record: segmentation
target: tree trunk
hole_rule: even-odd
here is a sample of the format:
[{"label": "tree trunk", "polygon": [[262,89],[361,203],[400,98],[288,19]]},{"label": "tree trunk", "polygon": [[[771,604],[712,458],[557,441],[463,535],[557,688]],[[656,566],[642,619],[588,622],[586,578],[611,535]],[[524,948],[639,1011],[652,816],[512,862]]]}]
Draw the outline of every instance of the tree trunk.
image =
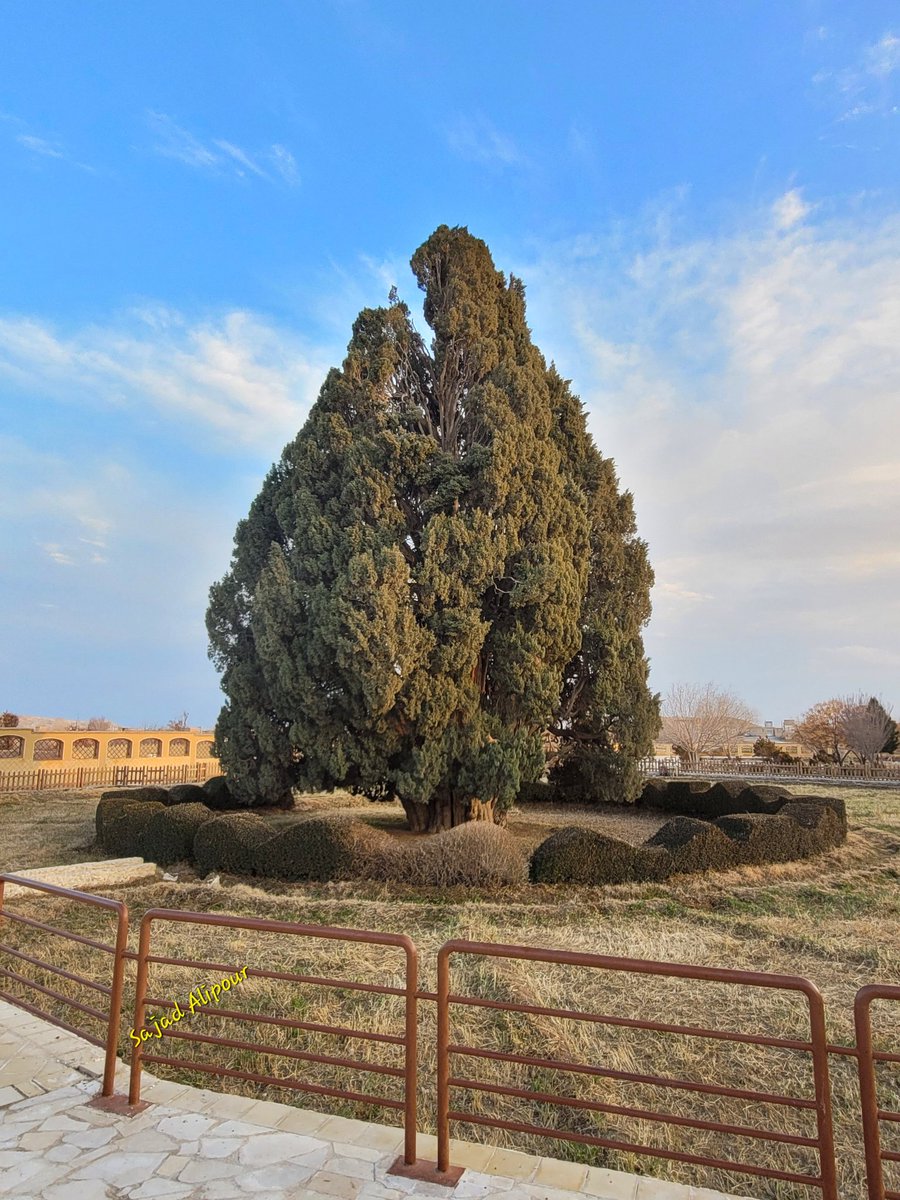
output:
[{"label": "tree trunk", "polygon": [[417,833],[437,833],[471,821],[483,821],[505,825],[506,814],[498,811],[493,800],[483,801],[477,798],[463,798],[445,792],[430,798],[426,804],[400,798],[410,830]]}]

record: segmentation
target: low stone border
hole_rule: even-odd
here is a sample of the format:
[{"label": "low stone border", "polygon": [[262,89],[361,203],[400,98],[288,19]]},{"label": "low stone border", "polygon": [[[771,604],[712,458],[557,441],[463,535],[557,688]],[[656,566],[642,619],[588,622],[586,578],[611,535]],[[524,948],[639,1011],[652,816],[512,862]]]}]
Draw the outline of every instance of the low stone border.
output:
[{"label": "low stone border", "polygon": [[[153,881],[157,878],[158,869],[155,863],[148,862],[139,856],[43,868],[23,869],[10,873],[36,881],[76,890],[93,891],[107,887]],[[33,889],[7,883],[3,893],[8,897],[34,893]]]}]

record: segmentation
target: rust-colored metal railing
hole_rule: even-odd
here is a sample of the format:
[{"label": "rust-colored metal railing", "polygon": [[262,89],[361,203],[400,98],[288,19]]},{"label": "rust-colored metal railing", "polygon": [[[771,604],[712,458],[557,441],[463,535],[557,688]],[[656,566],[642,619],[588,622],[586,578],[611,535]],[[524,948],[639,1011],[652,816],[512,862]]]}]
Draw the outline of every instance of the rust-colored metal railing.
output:
[{"label": "rust-colored metal railing", "polygon": [[[26,1000],[20,995],[0,987],[0,998],[76,1035],[106,1051],[101,1096],[112,1096],[114,1088],[128,930],[128,909],[122,902],[9,874],[0,874],[0,927],[3,919],[35,929],[52,938],[58,937],[110,955],[112,960],[111,979],[106,984],[66,969],[4,941],[0,942],[0,954],[10,956],[18,964],[25,964],[99,994],[104,1008],[82,1002],[5,965],[0,965],[0,979],[17,985],[22,989],[56,1001],[104,1026],[103,1036],[72,1024]],[[3,900],[6,883],[16,885],[83,905],[108,911],[115,918],[115,941],[108,943],[66,930],[11,910]]]},{"label": "rust-colored metal railing", "polygon": [[872,1004],[877,1001],[900,1002],[900,987],[874,984],[862,987],[855,997],[854,1010],[856,1033],[856,1053],[859,1075],[868,1186],[870,1200],[900,1200],[900,1190],[887,1188],[884,1176],[884,1163],[900,1164],[900,1152],[882,1149],[880,1126],[882,1122],[900,1124],[900,1112],[880,1107],[876,1067],[878,1063],[900,1064],[900,1054],[876,1050],[873,1041],[871,1013]]},{"label": "rust-colored metal railing", "polygon": [[[799,977],[613,957],[524,946],[512,946],[454,940],[444,944],[438,956],[437,1099],[438,1173],[450,1169],[450,1121],[470,1123],[790,1182],[819,1189],[824,1200],[837,1200],[837,1190],[824,1008],[821,992],[809,981]],[[564,965],[685,980],[709,981],[746,987],[775,989],[800,994],[808,1004],[810,1040],[781,1038],[568,1009],[560,1009],[457,994],[451,992],[451,956],[464,955]],[[809,1053],[813,1062],[814,1098],[802,1098],[650,1074],[637,1074],[596,1065],[493,1050],[451,1042],[450,1005],[465,1005],[666,1033],[723,1040]],[[451,1074],[451,1059],[452,1055],[520,1064],[552,1071],[573,1072],[661,1088],[684,1090],[814,1111],[817,1135],[813,1138],[750,1126],[727,1124],[655,1111],[502,1086]],[[806,1148],[818,1152],[818,1174],[811,1175],[583,1133],[565,1131],[451,1108],[451,1089],[515,1097],[526,1101],[579,1109]]]},{"label": "rust-colored metal railing", "polygon": [[155,964],[232,974],[243,970],[245,964],[226,964],[152,954],[151,933],[154,922],[177,922],[200,926],[394,947],[405,954],[405,986],[399,987],[376,983],[321,977],[248,966],[244,977],[356,991],[404,999],[403,1032],[390,1033],[318,1023],[216,1006],[213,1013],[220,1018],[390,1044],[403,1050],[403,1067],[396,1067],[208,1034],[167,1028],[166,1037],[282,1057],[292,1061],[318,1063],[402,1080],[403,1099],[381,1096],[193,1060],[146,1052],[139,1043],[132,1052],[129,1105],[140,1104],[142,1063],[154,1063],[353,1101],[403,1112],[404,1162],[411,1166],[416,1160],[416,1125],[418,957],[417,948],[408,936],[217,914],[155,909],[147,911],[141,921],[135,1005],[134,1030],[145,1028],[146,1008],[172,1008],[171,1000],[148,995],[149,966]]}]

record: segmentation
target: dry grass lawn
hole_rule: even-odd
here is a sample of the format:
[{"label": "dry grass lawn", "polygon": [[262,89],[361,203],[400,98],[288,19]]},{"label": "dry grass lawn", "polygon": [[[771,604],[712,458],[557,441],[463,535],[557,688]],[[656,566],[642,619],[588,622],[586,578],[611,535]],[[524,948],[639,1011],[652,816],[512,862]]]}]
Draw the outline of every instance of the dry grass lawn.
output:
[{"label": "dry grass lawn", "polygon": [[[121,889],[136,924],[148,906],[224,912],[410,934],[420,948],[424,989],[433,990],[436,950],[449,938],[537,945],[632,957],[802,975],[816,982],[825,996],[831,1042],[852,1043],[852,996],[867,981],[900,983],[900,791],[843,788],[852,826],[846,846],[814,861],[679,878],[666,884],[597,888],[523,887],[479,895],[378,884],[283,885],[226,879],[216,887],[181,869],[178,882]],[[468,1113],[758,1164],[790,1173],[812,1172],[816,1160],[805,1147],[652,1122],[581,1105],[649,1107],[688,1119],[771,1129],[789,1137],[814,1133],[811,1113],[746,1098],[725,1098],[525,1064],[457,1056],[452,1067],[458,1075],[515,1089],[551,1092],[577,1104],[546,1106],[519,1096],[455,1090],[452,1103]],[[812,1096],[807,1056],[791,1050],[636,1030],[491,1008],[457,1006],[453,1012],[453,1040],[515,1055],[599,1065],[625,1075],[655,1074],[783,1095]],[[454,964],[453,991],[491,999],[799,1038],[805,1037],[804,1005],[788,993],[671,981],[514,961],[459,958]],[[400,1048],[387,1042],[321,1035],[301,1026],[334,1023],[372,1033],[401,1032],[400,1002],[393,997],[252,978],[228,1001],[231,1008],[285,1016],[296,1023],[288,1030],[221,1017],[213,1010],[180,1027],[191,1034],[217,1032],[248,1042],[397,1068]],[[403,957],[377,948],[160,924],[153,945],[159,955],[401,985]],[[100,856],[89,849],[95,792],[0,796],[0,866],[36,866]],[[803,1186],[460,1123],[455,1134],[750,1195],[790,1200],[812,1194]],[[400,1082],[393,1073],[371,1075],[351,1067],[212,1048],[206,1042],[169,1038],[154,1044],[170,1057],[264,1071],[276,1077],[396,1098]],[[832,1078],[842,1199],[865,1195],[854,1063],[849,1059],[832,1059]],[[635,842],[646,839],[662,820],[650,814],[571,812],[536,805],[516,816],[509,828],[531,846],[557,826],[578,819]],[[395,1120],[390,1111],[230,1078],[215,1086],[370,1118]],[[433,1128],[434,1004],[420,1005],[421,1129]],[[216,981],[215,971],[155,966],[151,971],[151,992],[160,998],[183,1001],[195,983]],[[16,909],[80,932],[96,932],[103,923],[92,913],[74,911],[53,900],[16,900]],[[68,942],[50,961],[100,978],[109,964],[100,954]],[[400,812],[347,799],[336,804],[399,833]],[[900,1053],[900,1015],[883,1005],[876,1012],[881,1045]],[[882,1107],[900,1109],[900,1070],[888,1067],[883,1077]],[[20,946],[40,944],[36,930],[8,924],[2,938]],[[211,1077],[198,1070],[159,1068],[159,1072],[208,1086]],[[304,798],[306,811],[334,808],[336,799]],[[61,980],[20,963],[18,968],[51,987]],[[900,1150],[900,1126],[886,1127],[888,1147]],[[96,994],[74,990],[73,997],[96,1004]]]}]

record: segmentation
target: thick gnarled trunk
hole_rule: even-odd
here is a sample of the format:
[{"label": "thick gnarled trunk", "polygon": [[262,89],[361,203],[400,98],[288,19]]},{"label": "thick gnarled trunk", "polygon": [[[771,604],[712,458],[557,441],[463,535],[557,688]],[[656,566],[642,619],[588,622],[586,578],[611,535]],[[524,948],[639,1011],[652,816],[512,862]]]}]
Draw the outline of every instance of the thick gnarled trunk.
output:
[{"label": "thick gnarled trunk", "polygon": [[409,829],[417,833],[437,833],[471,821],[478,821],[505,825],[506,813],[499,811],[494,801],[468,797],[459,797],[443,794],[432,798],[425,804],[401,798]]}]

